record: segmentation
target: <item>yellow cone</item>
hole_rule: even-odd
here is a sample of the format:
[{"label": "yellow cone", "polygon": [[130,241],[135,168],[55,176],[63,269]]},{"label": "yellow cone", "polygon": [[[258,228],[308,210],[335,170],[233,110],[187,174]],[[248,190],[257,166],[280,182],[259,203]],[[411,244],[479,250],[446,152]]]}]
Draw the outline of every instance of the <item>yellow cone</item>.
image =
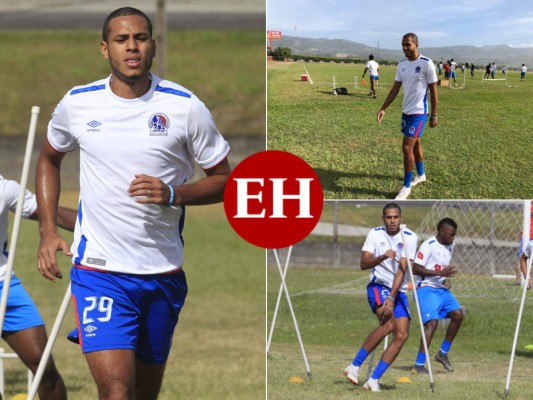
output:
[{"label": "yellow cone", "polygon": [[304,383],[304,379],[302,379],[302,378],[298,376],[294,376],[289,379],[290,384],[291,383]]},{"label": "yellow cone", "polygon": [[533,344],[529,344],[525,346],[524,349],[529,350],[533,350]]},{"label": "yellow cone", "polygon": [[402,383],[412,383],[411,379],[407,377],[400,377],[397,381],[397,382]]},{"label": "yellow cone", "polygon": [[20,393],[18,394],[17,394],[10,399],[11,400],[27,400],[27,394],[25,393]]}]

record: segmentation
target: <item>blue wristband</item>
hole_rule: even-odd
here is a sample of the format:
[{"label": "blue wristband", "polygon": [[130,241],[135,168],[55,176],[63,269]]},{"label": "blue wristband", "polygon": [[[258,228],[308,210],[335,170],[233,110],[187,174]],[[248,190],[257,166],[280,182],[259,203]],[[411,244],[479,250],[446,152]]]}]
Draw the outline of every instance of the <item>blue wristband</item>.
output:
[{"label": "blue wristband", "polygon": [[173,205],[175,196],[175,192],[173,186],[171,185],[167,185],[170,191],[170,195],[169,200],[167,206],[169,207]]}]

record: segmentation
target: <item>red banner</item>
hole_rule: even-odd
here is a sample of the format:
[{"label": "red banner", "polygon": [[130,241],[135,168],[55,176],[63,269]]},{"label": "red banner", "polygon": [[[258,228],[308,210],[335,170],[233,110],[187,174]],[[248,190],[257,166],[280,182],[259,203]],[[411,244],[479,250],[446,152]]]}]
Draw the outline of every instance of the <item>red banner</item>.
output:
[{"label": "red banner", "polygon": [[267,32],[267,38],[270,39],[280,39],[282,38],[282,34],[281,31],[277,31],[269,30]]}]

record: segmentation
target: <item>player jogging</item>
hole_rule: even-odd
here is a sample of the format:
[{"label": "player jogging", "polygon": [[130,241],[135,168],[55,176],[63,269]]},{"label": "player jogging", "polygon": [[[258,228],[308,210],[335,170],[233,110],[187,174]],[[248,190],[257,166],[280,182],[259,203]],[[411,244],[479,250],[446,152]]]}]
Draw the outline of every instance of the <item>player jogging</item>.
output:
[{"label": "player jogging", "polygon": [[376,90],[375,88],[376,82],[379,78],[379,67],[378,62],[374,61],[374,57],[373,55],[369,55],[369,60],[366,65],[365,69],[362,76],[363,79],[367,71],[369,71],[371,89],[369,95],[373,97],[372,98],[376,99]]},{"label": "player jogging", "polygon": [[[44,351],[48,339],[44,323],[36,306],[19,278],[13,272],[8,295],[6,311],[2,333],[2,337],[30,370],[35,374]],[[4,250],[0,254],[0,294],[3,289],[6,270],[8,263],[8,213],[16,211],[20,186],[16,181],[5,179],[0,174],[0,244]],[[38,395],[41,400],[67,400],[67,393],[63,380],[56,367],[53,358],[49,357],[43,376],[38,389]],[[36,198],[30,191],[26,189],[23,204],[22,217],[38,221],[39,213]],[[76,211],[68,208],[58,207],[58,225],[73,232],[76,219]]]},{"label": "player jogging", "polygon": [[[453,372],[454,370],[448,358],[448,354],[454,339],[460,328],[463,318],[463,310],[446,283],[446,278],[455,276],[458,272],[457,268],[451,265],[451,260],[457,228],[456,222],[449,218],[444,218],[437,224],[437,234],[422,243],[416,257],[413,267],[413,274],[419,276],[417,280],[417,291],[424,328],[424,332],[428,348],[438,325],[438,319],[450,318],[450,322],[440,349],[435,356],[435,360],[442,364],[447,371]],[[424,366],[426,359],[422,337],[415,365],[412,373],[428,373]]]},{"label": "player jogging", "polygon": [[371,230],[367,237],[362,249],[360,266],[362,270],[372,269],[367,290],[368,301],[372,311],[377,317],[380,325],[370,333],[356,355],[352,363],[345,368],[344,373],[349,381],[357,386],[359,370],[367,357],[381,342],[389,333],[393,332],[393,340],[383,353],[380,360],[368,381],[364,383],[363,388],[372,391],[380,391],[379,380],[398,355],[402,347],[408,338],[410,319],[408,300],[405,293],[407,286],[404,278],[407,267],[407,260],[404,254],[414,260],[417,244],[417,237],[415,233],[407,229],[402,230],[407,243],[402,243],[402,235],[400,231],[401,217],[401,207],[394,202],[384,205],[382,217],[384,225]]},{"label": "player jogging", "polygon": [[[55,211],[59,195],[61,161],[67,152],[80,149],[80,197],[72,253],[71,281],[77,328],[70,338],[79,342],[97,386],[100,399],[156,399],[160,390],[176,324],[187,294],[187,283],[183,269],[184,249],[182,235],[185,219],[185,206],[220,203],[230,170],[227,158],[229,146],[217,129],[210,113],[202,102],[188,89],[150,73],[155,51],[151,20],[141,11],[128,6],[114,11],[104,21],[100,49],[103,57],[109,61],[111,76],[70,90],[59,103],[52,116],[37,167],[37,189],[39,205],[43,207],[38,268],[44,277],[53,281],[62,276],[56,261],[56,251],[69,247],[58,234],[55,225]],[[195,162],[207,175],[193,183],[186,184],[193,176]]]},{"label": "player jogging", "polygon": [[[384,117],[386,108],[393,102],[403,84],[403,96],[401,130],[404,135],[402,146],[404,161],[404,180],[402,188],[396,197],[397,201],[407,199],[411,192],[411,187],[426,181],[424,162],[424,155],[421,143],[423,129],[428,117],[428,105],[427,100],[429,88],[431,107],[430,128],[437,127],[437,107],[438,103],[437,86],[438,81],[433,61],[419,54],[418,47],[418,37],[413,33],[408,33],[402,37],[402,49],[407,59],[402,61],[398,65],[394,84],[377,115],[377,120],[380,124]],[[413,181],[413,172],[415,165],[418,175]]]}]

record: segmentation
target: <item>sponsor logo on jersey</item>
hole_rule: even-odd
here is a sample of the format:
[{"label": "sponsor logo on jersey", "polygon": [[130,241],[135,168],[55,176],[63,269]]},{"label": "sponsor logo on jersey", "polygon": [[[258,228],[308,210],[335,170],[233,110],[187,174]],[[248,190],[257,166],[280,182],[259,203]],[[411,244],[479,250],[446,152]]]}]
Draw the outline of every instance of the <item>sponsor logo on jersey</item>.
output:
[{"label": "sponsor logo on jersey", "polygon": [[148,122],[149,128],[149,132],[151,136],[168,136],[168,130],[170,123],[169,119],[165,114],[161,113],[156,113],[151,116]]},{"label": "sponsor logo on jersey", "polygon": [[91,128],[86,130],[88,131],[86,132],[98,132],[101,130],[97,128],[103,124],[99,121],[93,120],[85,124],[87,125]]},{"label": "sponsor logo on jersey", "polygon": [[422,257],[424,257],[422,252],[418,252],[417,258],[422,259],[424,258]]}]

